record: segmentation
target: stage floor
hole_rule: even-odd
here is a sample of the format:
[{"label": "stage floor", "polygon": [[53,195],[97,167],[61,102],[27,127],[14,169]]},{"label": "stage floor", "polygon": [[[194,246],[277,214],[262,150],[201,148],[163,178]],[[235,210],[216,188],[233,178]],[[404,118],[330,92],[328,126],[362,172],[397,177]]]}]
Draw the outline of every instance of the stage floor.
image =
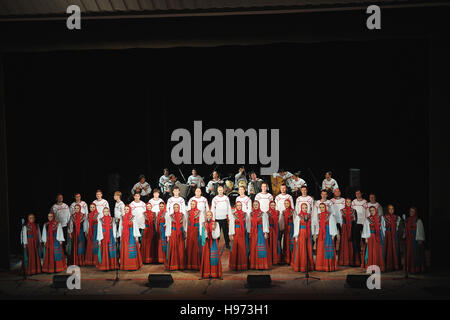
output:
[{"label": "stage floor", "polygon": [[[360,268],[342,267],[337,272],[311,272],[311,276],[318,277],[322,280],[310,280],[308,286],[305,280],[299,279],[305,274],[295,272],[288,265],[274,266],[270,271],[259,271],[235,272],[228,269],[229,250],[225,249],[222,254],[223,280],[209,280],[199,279],[199,271],[179,271],[171,272],[174,282],[169,288],[150,288],[146,286],[148,274],[153,273],[167,273],[162,264],[156,264],[144,265],[139,271],[119,271],[120,280],[116,283],[110,280],[115,279],[115,271],[99,271],[94,267],[81,267],[81,290],[56,289],[51,286],[53,274],[42,274],[31,276],[27,280],[23,280],[16,270],[0,272],[0,298],[5,299],[143,299],[219,299],[299,299],[303,300],[308,299],[450,299],[450,274],[449,270],[438,273],[429,273],[418,275],[410,275],[415,279],[402,279],[405,275],[400,271],[381,274],[381,290],[357,289],[346,287],[346,274],[362,274],[366,272]],[[271,274],[272,286],[267,288],[250,289],[246,287],[246,279],[248,274]]]}]

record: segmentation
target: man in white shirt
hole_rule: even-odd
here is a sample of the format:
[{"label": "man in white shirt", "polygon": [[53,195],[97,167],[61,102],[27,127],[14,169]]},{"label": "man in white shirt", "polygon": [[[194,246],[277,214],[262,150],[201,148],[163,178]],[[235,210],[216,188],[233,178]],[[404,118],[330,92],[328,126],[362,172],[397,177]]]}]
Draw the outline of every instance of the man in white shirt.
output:
[{"label": "man in white shirt", "polygon": [[341,197],[341,193],[340,189],[335,189],[334,192],[334,197],[330,200],[333,204],[335,206],[336,218],[336,223],[338,224],[338,228],[340,228],[342,224],[342,216],[340,212],[342,211],[339,211],[345,207],[345,198]]},{"label": "man in white shirt", "polygon": [[70,219],[70,209],[67,204],[66,205],[63,201],[63,196],[62,194],[58,194],[56,198],[57,203],[52,206],[51,210],[54,214],[55,218],[56,221],[60,223],[64,233],[64,239],[67,239],[67,229],[68,223]]},{"label": "man in white shirt", "polygon": [[159,204],[164,202],[160,197],[159,199],[160,191],[157,187],[153,191],[153,198],[148,201],[152,206],[151,212],[152,210],[157,216],[160,210],[159,205]]},{"label": "man in white shirt", "polygon": [[367,202],[362,196],[362,192],[358,188],[355,193],[356,198],[352,202],[352,208],[356,210],[357,214],[357,225],[356,225],[358,229],[359,241],[361,241],[361,235],[366,218],[367,210]]},{"label": "man in white shirt", "polygon": [[256,193],[257,195],[260,191],[261,193],[261,185],[263,182],[263,180],[257,177],[256,173],[253,170],[250,174],[250,178],[251,178],[248,184],[247,190],[248,194],[252,201],[255,199]]},{"label": "man in white shirt", "polygon": [[255,201],[259,201],[260,205],[260,210],[267,213],[269,210],[269,205],[273,198],[272,194],[271,194],[267,192],[268,188],[268,184],[265,182],[264,181],[261,185],[261,187],[262,191],[255,196]]},{"label": "man in white shirt", "polygon": [[223,194],[224,190],[223,186],[219,186],[217,190],[218,191],[218,195],[214,197],[211,203],[211,210],[213,214],[213,219],[218,222],[224,236],[226,247],[228,249],[230,248],[229,241],[229,237],[228,222],[227,217],[231,216],[231,207],[230,202],[228,197]]},{"label": "man in white shirt", "polygon": [[74,196],[75,200],[70,206],[70,212],[72,215],[75,211],[75,206],[76,204],[80,205],[81,211],[85,217],[87,217],[89,210],[87,205],[86,202],[82,201],[81,199],[81,195],[80,193],[76,193]]},{"label": "man in white shirt", "polygon": [[285,209],[284,201],[288,199],[291,204],[291,208],[294,208],[294,204],[293,197],[289,194],[287,192],[287,188],[285,184],[282,184],[280,187],[280,192],[282,192],[275,197],[276,208],[280,213],[284,211]]},{"label": "man in white shirt", "polygon": [[174,188],[173,186],[173,196],[168,199],[167,204],[167,214],[172,214],[173,212],[173,208],[174,204],[178,204],[180,208],[180,212],[184,214],[186,217],[186,209],[185,200],[181,197],[179,196],[180,192],[180,191],[179,187],[175,186]]},{"label": "man in white shirt", "polygon": [[370,207],[375,207],[377,210],[379,216],[383,216],[383,207],[376,201],[376,197],[375,193],[370,193],[369,196],[369,202],[367,203],[366,216],[367,218],[370,214],[369,211]]},{"label": "man in white shirt", "polygon": [[169,180],[167,180],[164,184],[164,186],[163,200],[167,200],[172,196],[173,188],[175,187],[176,177],[174,174],[170,174],[169,176]]},{"label": "man in white shirt", "polygon": [[286,171],[283,169],[279,169],[278,173],[274,173],[273,176],[274,178],[279,177],[281,177],[283,179],[283,183],[287,185],[291,184],[289,180],[293,177],[293,174],[288,171]]},{"label": "man in white shirt", "polygon": [[198,174],[196,169],[192,169],[192,174],[188,177],[187,184],[188,186],[189,184],[189,191],[187,197],[188,199],[192,197],[194,195],[196,187],[205,187],[205,183],[202,177],[199,175]]},{"label": "man in white shirt", "polygon": [[331,201],[327,199],[328,195],[328,193],[326,190],[322,190],[321,193],[321,199],[314,202],[314,205],[312,215],[312,221],[313,225],[316,221],[318,224],[318,215],[320,211],[320,204],[323,203],[326,205],[327,211],[329,213],[336,217],[335,207]]},{"label": "man in white shirt", "polygon": [[121,219],[124,214],[125,214],[124,210],[125,206],[124,202],[121,199],[122,194],[120,191],[116,191],[114,194],[114,199],[116,202],[115,204],[114,215],[116,223],[118,223]]},{"label": "man in white shirt", "polygon": [[240,166],[239,168],[239,172],[235,175],[234,189],[238,189],[239,181],[245,181],[245,184],[247,184],[247,180],[245,172],[245,170],[244,166]]},{"label": "man in white shirt", "polygon": [[209,195],[211,201],[213,200],[211,199],[217,195],[217,187],[220,183],[222,186],[224,182],[219,177],[219,175],[217,171],[213,171],[213,179],[209,181],[206,187],[206,191]]},{"label": "man in white shirt", "polygon": [[298,215],[301,211],[301,205],[304,203],[306,203],[308,208],[308,213],[312,214],[312,210],[314,206],[314,198],[308,195],[308,190],[306,185],[304,185],[300,188],[301,194],[296,200],[295,209],[295,210]]},{"label": "man in white shirt", "polygon": [[250,198],[246,195],[245,194],[245,188],[244,186],[240,186],[238,190],[239,194],[239,196],[234,200],[237,202],[241,202],[242,204],[242,211],[248,213],[246,214],[250,214],[252,210],[252,202]]},{"label": "man in white shirt", "polygon": [[289,181],[289,186],[293,195],[295,201],[300,194],[301,192],[301,190],[300,190],[303,185],[307,185],[305,181],[301,178],[300,177],[300,171],[293,174],[291,179],[287,180]]},{"label": "man in white shirt", "polygon": [[141,234],[142,235],[145,228],[145,218],[144,214],[146,210],[146,204],[142,201],[140,199],[140,194],[139,192],[135,192],[134,196],[134,200],[128,205],[131,209],[132,214],[134,217],[137,225],[140,230]]},{"label": "man in white shirt", "polygon": [[146,179],[144,175],[140,175],[139,178],[139,182],[136,183],[133,187],[131,191],[131,194],[134,195],[136,191],[139,192],[140,192],[141,199],[145,202],[149,196],[151,192],[151,188],[149,183],[145,181],[147,180]]},{"label": "man in white shirt", "polygon": [[202,196],[202,191],[200,187],[197,187],[195,190],[195,195],[189,199],[188,204],[188,208],[191,208],[191,203],[192,201],[196,201],[198,210],[200,211],[204,218],[207,211],[209,211],[209,206],[208,202],[206,198]]},{"label": "man in white shirt", "polygon": [[338,184],[336,180],[332,178],[332,173],[333,172],[329,171],[325,173],[325,178],[322,183],[322,190],[326,190],[328,194],[328,197],[331,197],[334,191],[334,190],[339,188]]},{"label": "man in white shirt", "polygon": [[169,173],[169,169],[165,168],[163,171],[163,175],[159,178],[159,184],[160,190],[164,190],[165,183],[170,180]]},{"label": "man in white shirt", "polygon": [[95,200],[92,202],[96,205],[98,214],[98,218],[102,218],[103,216],[103,210],[106,206],[109,210],[110,209],[109,202],[102,198],[103,194],[101,190],[99,188],[96,192],[96,200]]}]

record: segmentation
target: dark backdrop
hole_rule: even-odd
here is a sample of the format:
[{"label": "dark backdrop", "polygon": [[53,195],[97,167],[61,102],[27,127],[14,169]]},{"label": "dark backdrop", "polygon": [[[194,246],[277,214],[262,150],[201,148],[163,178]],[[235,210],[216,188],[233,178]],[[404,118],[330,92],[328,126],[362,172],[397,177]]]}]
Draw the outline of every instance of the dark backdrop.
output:
[{"label": "dark backdrop", "polygon": [[[127,196],[139,173],[145,173],[154,187],[163,167],[168,167],[179,177],[178,168],[170,163],[170,135],[174,129],[182,127],[192,130],[194,120],[203,120],[203,128],[220,128],[224,134],[226,128],[280,128],[280,165],[291,172],[302,170],[305,179],[313,187],[313,180],[307,169],[311,168],[320,182],[325,170],[331,169],[344,191],[348,185],[348,168],[360,168],[362,189],[366,192],[375,191],[381,204],[394,203],[400,213],[405,213],[409,205],[418,205],[427,226],[428,164],[428,68],[427,43],[416,40],[382,40],[367,42],[296,44],[283,44],[256,46],[226,46],[210,48],[190,48],[9,54],[4,57],[5,69],[9,191],[12,238],[15,244],[21,216],[34,211],[42,223],[58,191],[64,194],[66,203],[71,204],[74,191],[79,191],[87,202],[94,200],[96,188],[101,188],[112,205],[113,201],[108,182],[109,174],[120,174],[120,188]],[[213,166],[196,165],[201,176],[209,175]],[[225,174],[237,171],[237,165],[218,167]],[[180,166],[187,179],[192,165]]]}]

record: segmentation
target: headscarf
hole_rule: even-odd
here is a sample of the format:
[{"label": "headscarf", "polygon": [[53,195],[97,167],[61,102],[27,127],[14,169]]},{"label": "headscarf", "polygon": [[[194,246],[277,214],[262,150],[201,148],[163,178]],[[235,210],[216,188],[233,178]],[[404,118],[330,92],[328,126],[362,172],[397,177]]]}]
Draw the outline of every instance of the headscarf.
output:
[{"label": "headscarf", "polygon": [[276,201],[272,200],[271,200],[269,204],[269,208],[268,214],[272,217],[273,221],[273,228],[275,232],[275,234],[278,234],[278,226],[279,214],[278,210],[274,209],[271,208],[270,205]]},{"label": "headscarf", "polygon": [[291,204],[289,200],[289,207],[284,209],[283,213],[284,225],[285,226],[284,229],[285,232],[288,232],[288,220],[290,215],[291,217],[292,209]]},{"label": "headscarf", "polygon": [[256,233],[257,231],[258,218],[261,213],[260,204],[258,200],[256,200],[252,203],[258,203],[258,209],[255,210],[252,205],[251,220],[251,226],[252,234]]},{"label": "headscarf", "polygon": [[411,232],[416,229],[417,219],[418,219],[417,214],[417,210],[418,209],[414,208],[414,215],[407,218],[406,225],[406,239],[409,239],[411,236]]},{"label": "headscarf", "polygon": [[80,208],[80,211],[76,212],[75,210],[74,214],[74,218],[75,224],[76,230],[75,228],[76,234],[79,234],[80,232],[81,222],[83,215],[83,213],[81,211],[81,207],[78,203],[77,205],[76,203],[75,208]]},{"label": "headscarf", "polygon": [[375,229],[376,235],[376,239],[378,243],[380,240],[380,226],[379,222],[378,211],[376,207],[373,207],[375,211],[374,215],[370,215],[373,217],[373,222]]},{"label": "headscarf", "polygon": [[349,206],[347,206],[347,198],[345,201],[345,206],[343,210],[345,214],[345,218],[346,224],[347,235],[350,235],[351,229],[351,225],[352,219],[351,214],[353,210],[352,209],[351,205]]},{"label": "headscarf", "polygon": [[47,239],[48,247],[53,247],[54,241],[53,234],[53,230],[57,224],[57,222],[55,218],[55,216],[53,213],[53,218],[50,222],[50,219],[47,224]]},{"label": "headscarf", "polygon": [[[320,231],[321,240],[323,240],[325,239],[326,227],[326,218],[328,213],[327,208],[327,204],[322,202],[321,204],[324,204],[325,208],[325,210],[326,211],[318,213],[320,214]],[[320,207],[320,203],[319,206]]]},{"label": "headscarf", "polygon": [[238,200],[235,204],[236,209],[239,202],[241,205],[241,210],[235,210],[235,214],[237,217],[239,222],[240,228],[239,229],[240,234],[243,234],[245,231],[245,225],[244,221],[245,214],[242,209],[242,203],[239,201]]},{"label": "headscarf", "polygon": [[191,203],[195,203],[195,205],[194,209],[190,209],[189,212],[189,218],[191,227],[193,227],[195,222],[195,214],[199,211],[197,207],[198,204],[196,200],[192,200]]},{"label": "headscarf", "polygon": [[306,231],[308,237],[311,233],[311,220],[309,216],[308,217],[308,212],[303,211],[302,205],[300,205],[300,211],[299,216],[304,218],[305,216],[309,218],[308,219],[306,222]]},{"label": "headscarf", "polygon": [[181,226],[180,222],[181,214],[179,204],[178,207],[178,211],[175,211],[175,206],[173,207],[174,211],[173,215],[175,220],[175,222],[176,232],[179,233],[181,232]]},{"label": "headscarf", "polygon": [[[105,234],[104,238],[108,244],[110,241],[110,234],[112,218],[110,214],[106,215],[103,215],[103,226],[105,229]],[[104,210],[103,211],[104,213]]]},{"label": "headscarf", "polygon": [[90,207],[91,206],[93,205],[95,206],[95,210],[90,212],[89,215],[89,238],[92,239],[93,239],[93,226],[94,216],[98,214],[97,207],[95,203],[91,203]]},{"label": "headscarf", "polygon": [[161,219],[165,217],[165,214],[167,210],[166,209],[166,205],[163,201],[164,206],[163,210],[162,210],[158,213],[157,220],[157,225],[159,226]]},{"label": "headscarf", "polygon": [[132,210],[130,206],[126,204],[125,208],[128,207],[129,209],[128,213],[125,212],[125,209],[124,211],[125,213],[122,219],[122,238],[129,240],[129,222],[132,216]]},{"label": "headscarf", "polygon": [[[147,203],[149,204],[146,204],[146,208],[145,215],[148,221],[149,226],[151,226],[153,222],[153,214],[152,207],[151,203]],[[147,209],[147,206],[150,205],[150,210]]]},{"label": "headscarf", "polygon": [[38,234],[36,224],[35,222],[31,223],[29,220],[29,217],[27,217],[27,226],[31,228],[33,234],[34,240],[35,238],[37,243],[40,240],[36,238]]}]

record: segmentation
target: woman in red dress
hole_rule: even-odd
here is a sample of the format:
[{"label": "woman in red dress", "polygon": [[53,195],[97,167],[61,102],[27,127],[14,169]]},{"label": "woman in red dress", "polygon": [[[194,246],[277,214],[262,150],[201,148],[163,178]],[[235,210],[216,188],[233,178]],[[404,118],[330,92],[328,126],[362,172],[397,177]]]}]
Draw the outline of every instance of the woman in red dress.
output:
[{"label": "woman in red dress", "polygon": [[272,265],[281,263],[281,244],[279,228],[280,212],[276,208],[276,203],[272,200],[269,204],[268,218],[269,220],[269,247],[271,252],[272,260]]},{"label": "woman in red dress", "polygon": [[269,228],[268,215],[260,210],[260,203],[256,199],[253,203],[253,209],[251,213],[250,228],[251,231],[249,236],[250,240],[250,254],[249,258],[250,264],[249,269],[266,270],[271,267],[271,253],[269,249],[268,237],[270,232]]},{"label": "woman in red dress", "polygon": [[200,233],[200,223],[201,213],[197,206],[197,201],[191,199],[190,209],[187,213],[188,219],[187,217],[186,254],[186,269],[196,270],[200,270],[202,251],[202,239]]},{"label": "woman in red dress", "polygon": [[83,226],[85,217],[81,210],[81,206],[76,203],[74,212],[71,216],[68,229],[70,243],[69,248],[70,260],[72,265],[83,266],[85,265],[86,239]]},{"label": "woman in red dress", "polygon": [[317,250],[315,268],[318,271],[324,271],[329,272],[337,270],[337,265],[336,252],[334,244],[334,239],[337,234],[337,229],[335,217],[331,213],[327,212],[327,208],[325,203],[319,203],[319,209],[320,211],[317,216],[318,221],[316,221],[315,232],[315,239],[316,241],[315,246]]},{"label": "woman in red dress", "polygon": [[385,267],[386,271],[394,271],[400,269],[400,263],[398,229],[400,218],[394,214],[394,207],[391,203],[387,207],[387,212],[382,218],[382,222],[383,228],[385,232],[384,243],[384,247]]},{"label": "woman in red dress", "polygon": [[180,207],[178,204],[174,204],[173,209],[173,213],[168,215],[166,222],[166,237],[168,244],[168,259],[166,260],[165,267],[166,269],[171,271],[178,270],[185,270],[185,244],[184,240],[185,236],[184,232],[185,220],[183,213],[180,212]]},{"label": "woman in red dress", "polygon": [[99,214],[96,206],[93,202],[90,205],[90,211],[87,217],[85,225],[86,241],[86,245],[85,266],[93,266],[98,264],[98,248],[99,248],[97,239],[98,229],[98,220]]},{"label": "woman in red dress", "polygon": [[306,270],[310,271],[314,270],[314,266],[313,253],[312,247],[313,239],[311,229],[311,215],[308,211],[308,207],[307,203],[301,203],[300,213],[294,217],[294,230],[295,248],[294,250],[292,268],[297,272],[306,272]]},{"label": "woman in red dress", "polygon": [[98,224],[98,233],[96,238],[99,243],[100,258],[99,263],[95,266],[100,270],[105,271],[117,269],[118,265],[117,258],[116,227],[113,219],[110,214],[110,211],[108,207],[104,207],[103,212],[103,217],[100,218]]},{"label": "woman in red dress", "polygon": [[362,263],[361,267],[365,269],[369,266],[373,265],[377,265],[380,269],[381,272],[385,271],[384,263],[383,250],[383,237],[381,225],[381,219],[378,214],[376,208],[373,206],[369,208],[369,216],[366,220],[363,229],[362,236],[365,240],[366,245],[363,252]]},{"label": "woman in red dress", "polygon": [[157,254],[157,263],[164,263],[167,259],[167,240],[165,235],[166,207],[165,203],[161,202],[159,205],[159,212],[156,221],[156,240],[157,250],[156,248]]},{"label": "woman in red dress", "polygon": [[359,237],[357,233],[358,232],[356,222],[357,224],[357,214],[356,210],[352,208],[352,201],[350,198],[346,198],[345,203],[345,207],[340,210],[341,219],[342,223],[340,244],[339,251],[339,265],[348,266],[361,266],[360,252]]},{"label": "woman in red dress", "polygon": [[42,272],[41,268],[40,253],[40,242],[41,240],[39,227],[35,222],[35,214],[29,214],[27,218],[27,222],[23,225],[21,233],[21,242],[24,248],[24,255],[22,263],[21,272],[23,275],[24,271],[26,275],[30,275],[37,274]]},{"label": "woman in red dress", "polygon": [[249,243],[248,236],[248,232],[250,224],[249,217],[246,212],[242,211],[242,203],[238,200],[235,205],[236,210],[232,214],[230,217],[229,226],[229,233],[231,244],[230,256],[229,261],[229,266],[230,270],[240,271],[248,269]]},{"label": "woman in red dress", "polygon": [[293,223],[295,210],[291,206],[290,200],[285,200],[284,203],[285,208],[282,213],[280,228],[283,232],[283,261],[288,264],[291,264],[293,260],[292,259],[294,248],[294,227]]},{"label": "woman in red dress", "polygon": [[220,235],[220,231],[219,224],[212,219],[212,212],[208,211],[206,214],[206,220],[203,224],[202,228],[202,251],[203,249],[202,256],[200,272],[201,277],[205,279],[213,278],[217,278],[222,279],[222,268],[220,256],[218,248],[218,243],[217,239]]},{"label": "woman in red dress", "polygon": [[44,224],[42,235],[42,241],[44,244],[44,256],[42,268],[42,271],[46,273],[56,273],[61,272],[67,268],[66,259],[63,250],[63,242],[65,241],[63,231],[61,224],[54,219],[54,213],[49,211],[48,216],[48,222]]},{"label": "woman in red dress", "polygon": [[139,243],[140,231],[137,224],[132,214],[131,209],[127,204],[124,209],[124,214],[121,222],[119,226],[120,246],[120,269],[123,270],[135,271],[142,267],[143,264],[142,261],[141,253],[139,249]]},{"label": "woman in red dress", "polygon": [[411,207],[409,212],[409,216],[406,220],[405,230],[406,242],[406,250],[404,268],[407,272],[414,273],[420,273],[425,271],[425,267],[424,246],[425,236],[424,227],[422,221],[418,218],[417,211],[416,207]]},{"label": "woman in red dress", "polygon": [[141,244],[141,252],[143,263],[151,263],[155,261],[155,222],[156,218],[155,216],[155,212],[152,211],[152,207],[151,203],[146,203],[146,211],[144,212],[145,228],[142,235]]}]

